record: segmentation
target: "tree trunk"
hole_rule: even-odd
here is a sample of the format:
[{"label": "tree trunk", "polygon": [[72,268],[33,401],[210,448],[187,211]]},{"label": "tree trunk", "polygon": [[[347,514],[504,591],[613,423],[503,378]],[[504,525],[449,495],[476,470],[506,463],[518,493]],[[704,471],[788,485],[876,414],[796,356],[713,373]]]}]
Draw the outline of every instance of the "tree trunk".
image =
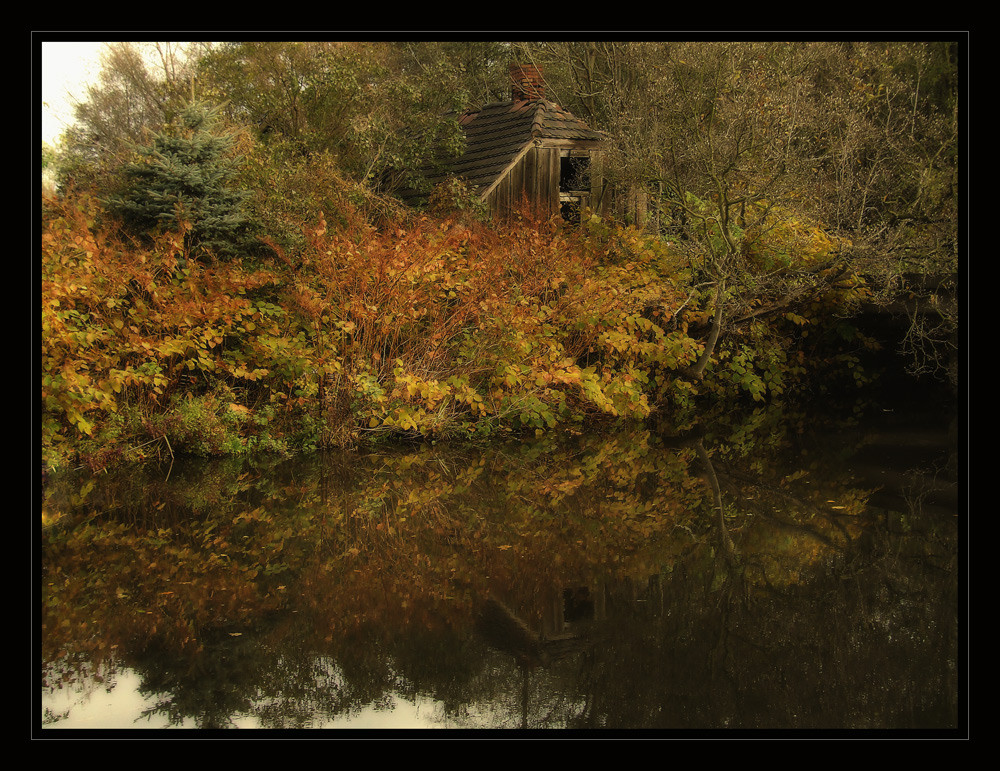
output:
[{"label": "tree trunk", "polygon": [[714,301],[715,309],[709,334],[702,352],[698,359],[693,366],[681,370],[682,374],[694,380],[703,380],[704,372],[712,356],[720,334],[723,311],[723,296],[726,282],[722,281],[717,284]]}]

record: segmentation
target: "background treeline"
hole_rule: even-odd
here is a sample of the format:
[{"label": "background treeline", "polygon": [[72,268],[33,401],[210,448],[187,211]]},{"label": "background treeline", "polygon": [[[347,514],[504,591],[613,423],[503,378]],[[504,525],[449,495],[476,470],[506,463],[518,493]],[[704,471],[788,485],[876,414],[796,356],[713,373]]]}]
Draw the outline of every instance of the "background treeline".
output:
[{"label": "background treeline", "polygon": [[[157,452],[227,453],[351,444],[386,435],[482,436],[666,412],[681,423],[707,399],[779,399],[823,371],[822,388],[864,381],[860,356],[873,343],[847,322],[860,305],[918,291],[915,275],[954,281],[958,255],[959,51],[958,43],[246,42],[108,44],[101,77],[77,107],[77,124],[42,155],[57,184],[42,200],[42,446],[49,466],[82,460],[96,467]],[[549,96],[610,137],[606,169],[618,216],[570,227],[560,222],[485,222],[459,184],[430,191],[426,210],[405,209],[394,196],[444,153],[461,150],[456,111],[509,97],[509,64],[515,61],[541,64]],[[957,320],[951,305],[915,323],[906,341],[915,373],[950,374]]]}]

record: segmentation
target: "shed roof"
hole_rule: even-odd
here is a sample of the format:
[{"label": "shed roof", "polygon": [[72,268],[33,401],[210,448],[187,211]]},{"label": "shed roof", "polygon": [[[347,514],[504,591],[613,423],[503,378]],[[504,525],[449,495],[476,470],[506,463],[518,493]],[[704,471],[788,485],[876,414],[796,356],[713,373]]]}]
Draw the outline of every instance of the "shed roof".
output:
[{"label": "shed roof", "polygon": [[604,140],[604,135],[590,128],[581,120],[555,103],[545,99],[533,99],[492,103],[477,110],[465,112],[458,118],[466,137],[466,147],[462,156],[447,162],[447,171],[427,178],[433,182],[454,174],[464,178],[477,194],[484,195],[531,146],[565,143],[566,147],[579,146],[587,147]]}]

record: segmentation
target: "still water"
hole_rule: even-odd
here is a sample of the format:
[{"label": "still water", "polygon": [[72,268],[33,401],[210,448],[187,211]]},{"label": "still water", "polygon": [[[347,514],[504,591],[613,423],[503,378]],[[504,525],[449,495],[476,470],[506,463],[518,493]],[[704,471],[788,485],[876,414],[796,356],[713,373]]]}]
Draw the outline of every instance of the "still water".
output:
[{"label": "still water", "polygon": [[703,729],[953,729],[961,723],[960,538],[965,511],[958,504],[958,443],[954,410],[873,407],[829,419],[764,409],[680,433],[641,429],[477,448],[413,445],[370,452],[184,463],[95,477],[67,476],[49,480],[43,494],[41,625],[41,729],[546,729],[684,731]]}]

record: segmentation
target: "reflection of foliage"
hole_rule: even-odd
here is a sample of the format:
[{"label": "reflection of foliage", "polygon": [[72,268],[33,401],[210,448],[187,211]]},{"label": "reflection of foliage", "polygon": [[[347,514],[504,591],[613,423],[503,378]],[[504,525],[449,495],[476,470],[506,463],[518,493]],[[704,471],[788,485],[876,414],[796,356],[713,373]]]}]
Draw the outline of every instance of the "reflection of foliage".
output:
[{"label": "reflection of foliage", "polygon": [[[477,724],[472,713],[461,719],[462,705],[493,702],[520,678],[531,676],[535,700],[578,671],[572,662],[593,661],[632,644],[621,637],[639,598],[656,585],[680,619],[659,618],[640,638],[688,624],[672,644],[692,658],[703,635],[713,636],[720,604],[742,623],[753,615],[739,602],[771,603],[779,591],[809,596],[814,575],[843,564],[865,531],[861,492],[822,478],[813,465],[774,469],[764,460],[786,443],[755,455],[753,437],[782,435],[760,414],[752,425],[726,429],[737,441],[728,445],[715,434],[700,439],[721,482],[726,527],[740,549],[736,562],[716,560],[715,503],[702,476],[704,460],[689,442],[669,443],[647,432],[503,446],[497,452],[445,451],[427,444],[369,455],[319,455],[294,463],[174,466],[169,482],[130,474],[123,489],[102,483],[83,489],[57,478],[47,489],[51,524],[44,533],[43,654],[50,677],[84,677],[106,665],[137,669],[159,712],[176,725],[189,718],[208,728],[248,715],[271,727],[314,726],[395,694],[435,693],[459,723]],[[521,671],[498,653],[487,654],[472,631],[487,598],[528,635],[544,630],[549,642],[523,650]],[[579,698],[560,698],[555,724],[616,720],[609,714],[580,717]],[[578,620],[552,608],[573,587],[590,609]],[[588,687],[613,688],[602,697],[620,707],[624,694],[596,668]],[[663,667],[650,658],[667,637],[632,655],[656,672]],[[743,634],[770,648],[781,644],[745,628]],[[510,723],[543,719],[530,708]],[[626,710],[618,720],[649,721]],[[673,671],[679,686],[692,676]]]}]

